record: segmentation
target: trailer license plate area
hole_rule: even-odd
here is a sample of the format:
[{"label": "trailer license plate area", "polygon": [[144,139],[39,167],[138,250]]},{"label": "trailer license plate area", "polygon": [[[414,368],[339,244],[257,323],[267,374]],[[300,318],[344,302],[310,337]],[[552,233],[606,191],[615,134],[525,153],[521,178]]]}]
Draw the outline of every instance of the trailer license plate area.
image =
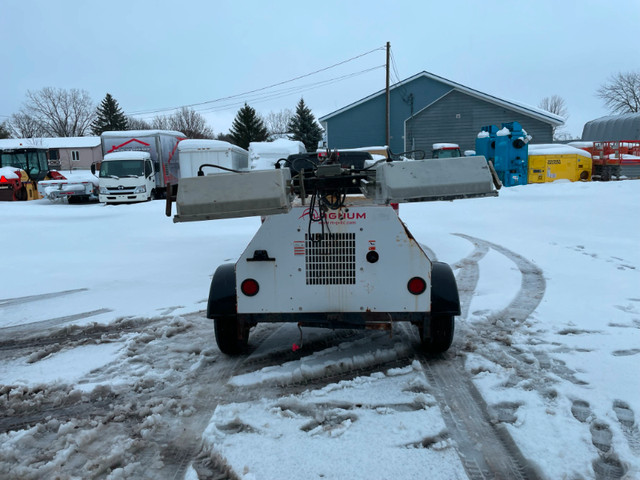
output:
[{"label": "trailer license plate area", "polygon": [[306,285],[347,285],[356,283],[355,233],[336,233],[332,234],[305,234],[305,247]]}]

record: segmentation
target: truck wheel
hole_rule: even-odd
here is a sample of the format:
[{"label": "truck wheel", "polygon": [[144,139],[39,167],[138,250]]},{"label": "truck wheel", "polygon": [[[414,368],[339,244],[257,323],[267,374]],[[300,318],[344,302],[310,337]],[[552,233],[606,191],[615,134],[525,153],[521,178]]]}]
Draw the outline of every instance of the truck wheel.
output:
[{"label": "truck wheel", "polygon": [[238,323],[237,316],[231,316],[227,317],[214,318],[214,326],[216,342],[220,350],[227,355],[237,355],[245,352],[248,346],[249,329]]},{"label": "truck wheel", "polygon": [[435,314],[431,316],[429,324],[430,336],[427,338],[424,331],[424,327],[419,327],[422,347],[425,352],[435,354],[444,352],[448,350],[453,340],[455,327],[454,316],[449,314]]}]

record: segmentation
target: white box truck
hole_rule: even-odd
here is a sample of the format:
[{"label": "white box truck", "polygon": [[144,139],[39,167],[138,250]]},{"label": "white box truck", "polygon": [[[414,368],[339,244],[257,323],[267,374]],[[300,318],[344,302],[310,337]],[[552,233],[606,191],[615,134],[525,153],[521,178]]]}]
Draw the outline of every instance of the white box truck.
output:
[{"label": "white box truck", "polygon": [[178,145],[180,173],[181,177],[196,177],[202,165],[202,175],[208,175],[222,173],[227,169],[235,171],[245,171],[249,169],[249,155],[248,151],[228,142],[216,140],[189,139],[181,141]]},{"label": "white box truck", "polygon": [[180,177],[178,144],[187,137],[182,132],[163,130],[133,130],[131,131],[114,131],[104,132],[101,136],[103,159],[100,165],[99,184],[99,201],[105,203],[129,203],[165,197],[168,184],[176,186]]}]

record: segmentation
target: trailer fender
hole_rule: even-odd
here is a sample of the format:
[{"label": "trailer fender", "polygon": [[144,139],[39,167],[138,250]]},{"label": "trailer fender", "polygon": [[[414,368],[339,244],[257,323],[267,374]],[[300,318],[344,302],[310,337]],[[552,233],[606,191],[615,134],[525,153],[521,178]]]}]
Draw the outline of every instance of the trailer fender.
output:
[{"label": "trailer fender", "polygon": [[222,316],[231,315],[235,315],[237,311],[236,282],[235,265],[234,263],[220,265],[216,270],[212,279],[208,301],[207,310],[207,318],[211,319]]},{"label": "trailer fender", "polygon": [[441,314],[460,315],[461,311],[457,284],[452,269],[448,264],[441,262],[433,262],[432,266],[431,283],[431,314]]}]

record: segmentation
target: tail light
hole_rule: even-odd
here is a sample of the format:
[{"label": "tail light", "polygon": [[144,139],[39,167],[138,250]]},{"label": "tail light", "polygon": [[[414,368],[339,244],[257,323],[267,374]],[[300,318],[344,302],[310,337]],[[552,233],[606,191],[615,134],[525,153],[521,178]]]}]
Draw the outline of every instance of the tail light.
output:
[{"label": "tail light", "polygon": [[413,277],[408,281],[407,287],[410,293],[415,295],[419,295],[425,292],[426,288],[426,282],[423,278],[419,277]]},{"label": "tail light", "polygon": [[247,279],[242,282],[241,286],[241,290],[243,294],[250,297],[254,296],[258,293],[259,289],[259,285],[257,281],[253,279]]},{"label": "tail light", "polygon": [[8,183],[8,181],[5,176],[1,176],[0,179],[0,183]]}]

